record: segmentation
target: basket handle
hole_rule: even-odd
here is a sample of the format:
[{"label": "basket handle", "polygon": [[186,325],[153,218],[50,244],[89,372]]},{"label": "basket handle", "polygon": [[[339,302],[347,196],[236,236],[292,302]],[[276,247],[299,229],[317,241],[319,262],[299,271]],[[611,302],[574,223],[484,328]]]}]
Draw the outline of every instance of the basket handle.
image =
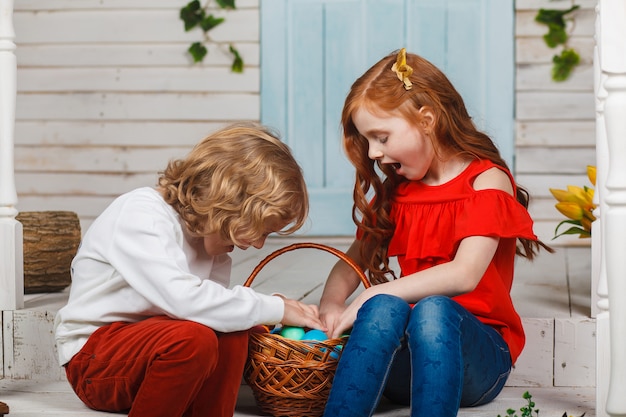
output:
[{"label": "basket handle", "polygon": [[371,285],[369,281],[359,266],[351,258],[341,251],[335,248],[323,244],[308,242],[303,243],[295,243],[279,249],[273,252],[263,259],[254,269],[244,284],[245,287],[250,287],[252,283],[258,274],[265,265],[278,256],[287,252],[302,248],[313,248],[322,250],[330,253],[336,256],[348,264],[358,275],[365,288],[369,288]]}]

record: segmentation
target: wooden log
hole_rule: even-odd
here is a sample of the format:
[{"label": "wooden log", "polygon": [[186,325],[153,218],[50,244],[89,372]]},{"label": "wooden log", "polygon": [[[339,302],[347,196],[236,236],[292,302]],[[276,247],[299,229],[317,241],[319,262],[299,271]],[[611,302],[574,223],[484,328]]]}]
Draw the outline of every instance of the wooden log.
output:
[{"label": "wooden log", "polygon": [[61,291],[71,283],[70,269],[72,260],[75,255],[81,240],[81,231],[79,219],[76,213],[67,211],[42,211],[38,212],[21,212],[15,218],[22,223],[23,228],[24,270],[24,294]]},{"label": "wooden log", "polygon": [[0,417],[4,416],[5,414],[9,414],[9,408],[7,404],[2,402],[0,402]]}]

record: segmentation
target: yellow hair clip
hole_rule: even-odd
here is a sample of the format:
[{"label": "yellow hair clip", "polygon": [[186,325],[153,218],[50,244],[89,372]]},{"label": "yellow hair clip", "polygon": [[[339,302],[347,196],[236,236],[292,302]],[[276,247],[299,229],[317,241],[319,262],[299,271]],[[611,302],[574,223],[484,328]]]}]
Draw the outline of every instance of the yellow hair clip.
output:
[{"label": "yellow hair clip", "polygon": [[405,90],[409,90],[412,88],[412,84],[409,78],[413,72],[412,66],[407,65],[406,60],[406,49],[402,48],[398,53],[396,61],[390,69],[395,72],[399,80],[403,82]]}]

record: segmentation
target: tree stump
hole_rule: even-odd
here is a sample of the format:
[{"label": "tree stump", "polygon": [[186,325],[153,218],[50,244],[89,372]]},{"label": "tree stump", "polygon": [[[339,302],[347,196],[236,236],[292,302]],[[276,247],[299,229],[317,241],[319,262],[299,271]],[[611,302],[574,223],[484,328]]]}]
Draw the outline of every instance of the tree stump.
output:
[{"label": "tree stump", "polygon": [[23,224],[24,279],[24,294],[61,291],[71,284],[70,268],[72,259],[75,255],[81,240],[81,231],[79,219],[76,213],[67,211],[43,211],[39,212],[21,212],[15,218]]}]

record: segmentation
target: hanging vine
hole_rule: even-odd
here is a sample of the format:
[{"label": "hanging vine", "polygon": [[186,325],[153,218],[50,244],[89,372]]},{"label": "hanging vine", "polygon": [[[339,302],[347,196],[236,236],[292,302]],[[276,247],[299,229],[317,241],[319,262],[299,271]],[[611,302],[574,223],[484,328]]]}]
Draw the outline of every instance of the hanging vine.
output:
[{"label": "hanging vine", "polygon": [[568,46],[567,42],[569,37],[566,31],[566,21],[565,16],[577,10],[580,6],[576,5],[566,10],[540,9],[535,17],[535,21],[544,24],[548,26],[548,33],[543,36],[544,41],[548,47],[555,48],[560,45],[563,46],[560,54],[553,56],[552,79],[558,82],[564,81],[568,79],[572,71],[580,62],[580,56],[574,49]]},{"label": "hanging vine", "polygon": [[[203,7],[199,0],[193,0],[180,10],[180,17],[184,23],[185,31],[189,31],[197,27],[201,29],[203,33],[203,40],[192,43],[187,50],[195,62],[202,62],[208,53],[206,44],[212,42],[208,32],[224,22],[226,18],[220,17],[216,17],[209,12],[209,0]],[[233,61],[231,65],[231,71],[238,73],[243,72],[243,60],[238,51],[231,43],[228,50],[233,55]],[[235,0],[215,0],[220,9],[236,9]]]}]

